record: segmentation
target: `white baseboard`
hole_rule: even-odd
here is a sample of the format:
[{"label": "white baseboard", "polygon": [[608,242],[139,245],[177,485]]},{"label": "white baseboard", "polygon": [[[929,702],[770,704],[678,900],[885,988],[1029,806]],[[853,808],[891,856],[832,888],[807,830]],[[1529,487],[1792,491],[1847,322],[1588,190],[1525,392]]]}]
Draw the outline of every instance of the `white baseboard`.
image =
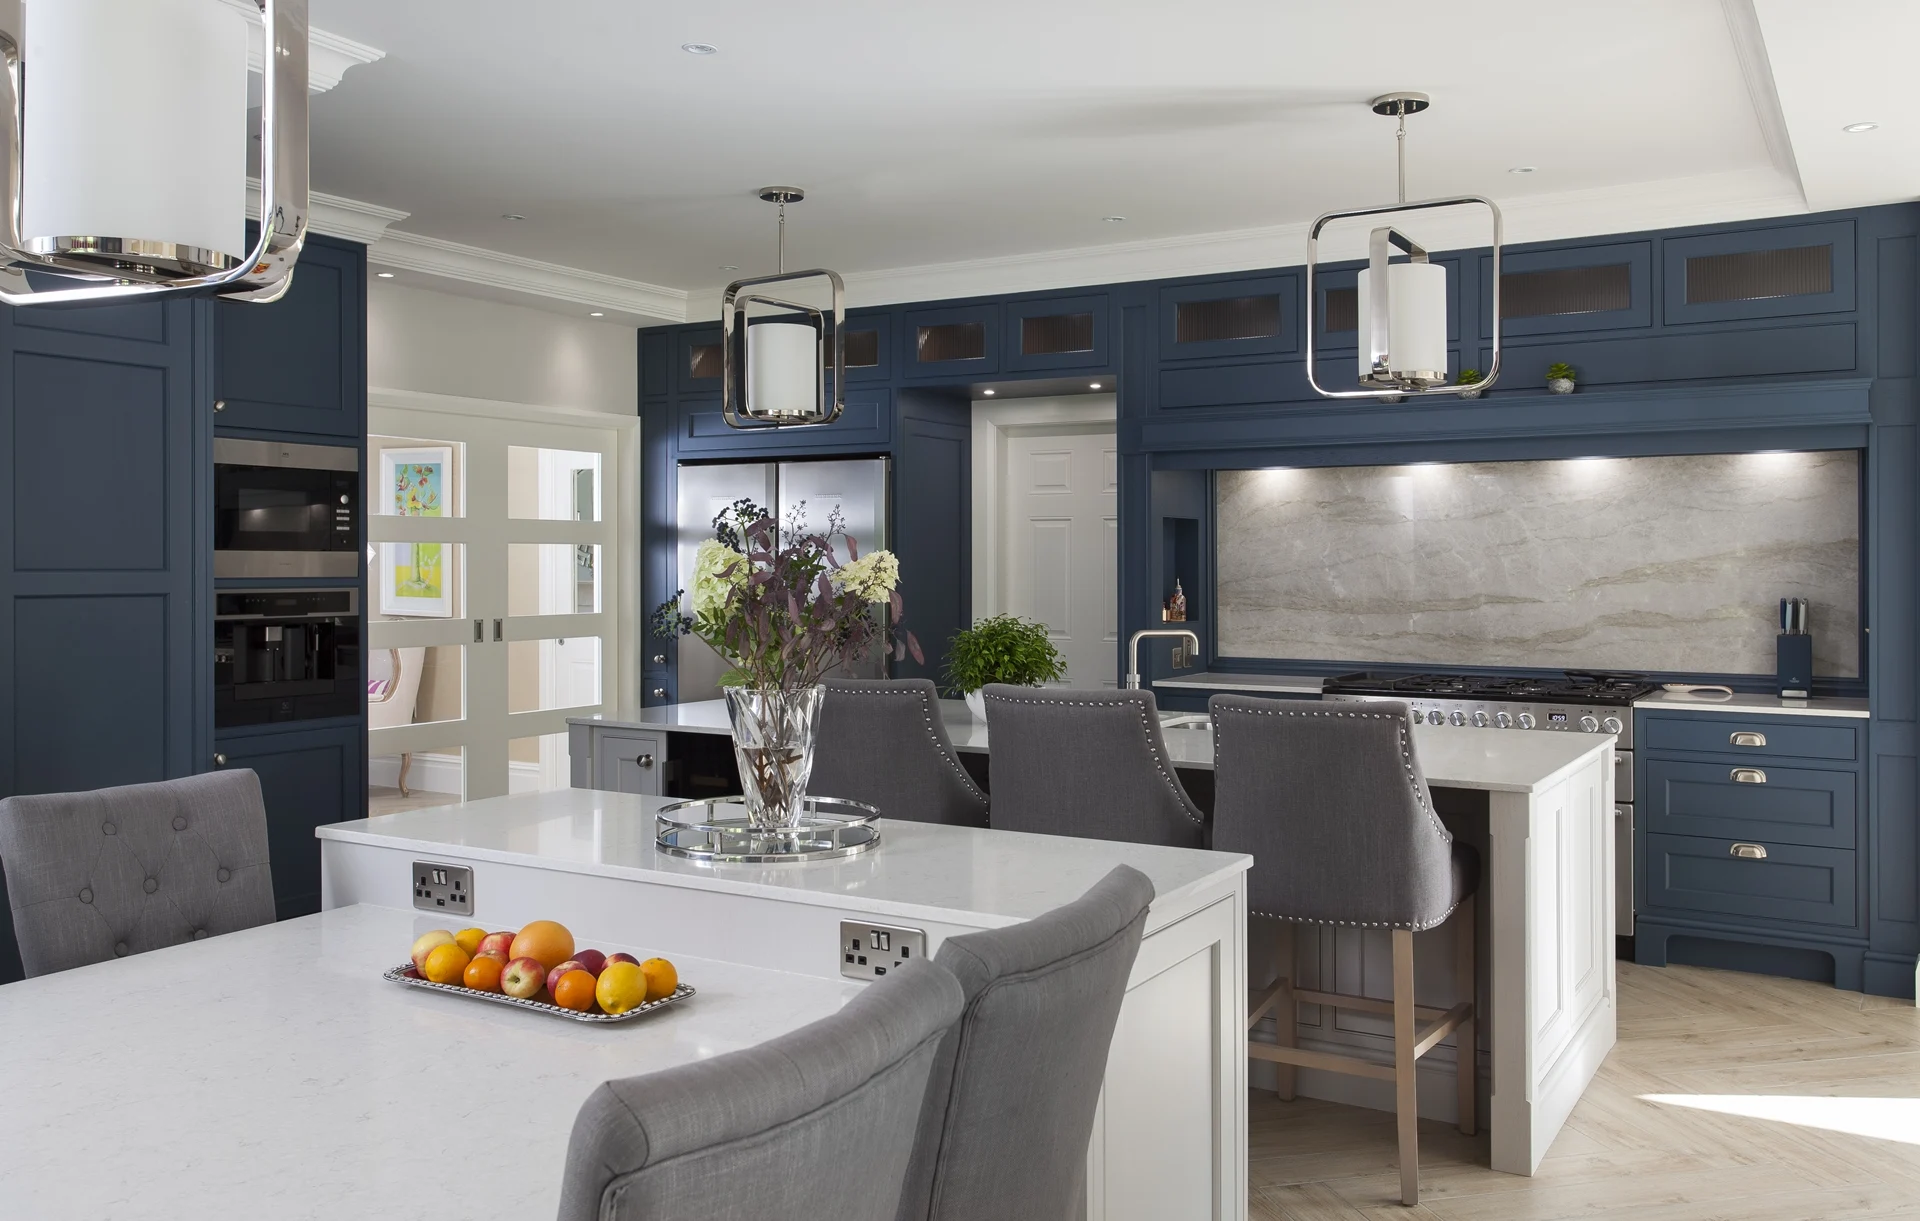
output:
[{"label": "white baseboard", "polygon": [[[463,789],[463,763],[460,756],[448,754],[415,753],[408,775],[408,787],[413,792],[443,794],[451,801],[460,800]],[[509,795],[541,791],[540,766],[537,762],[509,762]],[[368,779],[370,787],[397,788],[400,763],[398,754],[369,758]]]}]

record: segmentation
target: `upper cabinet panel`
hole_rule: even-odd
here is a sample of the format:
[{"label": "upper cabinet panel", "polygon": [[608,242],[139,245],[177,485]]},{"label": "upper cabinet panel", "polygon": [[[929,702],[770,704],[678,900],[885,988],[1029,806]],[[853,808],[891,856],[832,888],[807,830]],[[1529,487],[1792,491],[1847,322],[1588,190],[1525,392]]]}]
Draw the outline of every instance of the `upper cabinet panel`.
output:
[{"label": "upper cabinet panel", "polygon": [[642,397],[655,398],[667,395],[672,384],[669,369],[674,336],[661,329],[642,330],[639,341],[640,379]]},{"label": "upper cabinet panel", "polygon": [[673,384],[682,393],[720,393],[723,363],[722,332],[718,326],[680,332],[674,335],[672,356]]},{"label": "upper cabinet panel", "polygon": [[1003,307],[994,303],[907,311],[902,317],[903,328],[900,349],[905,381],[954,381],[998,373],[1001,369],[1000,332]]},{"label": "upper cabinet panel", "polygon": [[15,325],[52,331],[62,331],[111,338],[121,338],[163,345],[169,341],[168,312],[164,303],[155,301],[124,304],[58,308],[24,308],[13,311]]},{"label": "upper cabinet panel", "polygon": [[677,453],[689,457],[743,456],[800,450],[885,450],[892,437],[892,394],[886,388],[851,388],[845,393],[843,415],[831,425],[734,428],[725,423],[718,396],[682,400],[678,405],[679,423]]},{"label": "upper cabinet panel", "polygon": [[1103,294],[1085,296],[1015,301],[1005,306],[1005,368],[1010,372],[1084,369],[1101,370],[1108,366],[1108,298]]},{"label": "upper cabinet panel", "polygon": [[852,385],[887,381],[891,376],[894,349],[892,338],[893,318],[890,312],[850,313],[845,324],[846,335],[845,354],[847,382]]},{"label": "upper cabinet panel", "polygon": [[[1561,334],[1646,327],[1652,323],[1651,244],[1645,241],[1504,254],[1501,281],[1502,336]],[[1492,256],[1479,256],[1480,300],[1491,301]],[[1481,338],[1492,338],[1491,310],[1485,308],[1479,327]]]},{"label": "upper cabinet panel", "polygon": [[1159,351],[1162,361],[1232,356],[1285,354],[1299,351],[1302,326],[1298,313],[1302,276],[1292,273],[1167,287],[1159,290]]},{"label": "upper cabinet panel", "polygon": [[216,384],[213,397],[225,403],[217,422],[222,427],[360,437],[365,431],[366,348],[365,247],[310,238],[303,250],[288,293],[276,303],[214,302],[211,306],[216,347]]},{"label": "upper cabinet panel", "polygon": [[1855,222],[1846,220],[1665,239],[1663,244],[1664,322],[1669,325],[1753,318],[1773,318],[1855,310]]}]

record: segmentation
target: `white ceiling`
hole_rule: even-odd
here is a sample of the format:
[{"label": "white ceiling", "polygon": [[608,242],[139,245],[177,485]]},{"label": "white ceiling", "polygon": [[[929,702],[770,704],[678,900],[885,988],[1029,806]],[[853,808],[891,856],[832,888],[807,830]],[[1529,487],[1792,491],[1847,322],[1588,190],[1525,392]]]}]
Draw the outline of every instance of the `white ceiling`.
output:
[{"label": "white ceiling", "polygon": [[[752,194],[763,183],[797,183],[810,197],[789,211],[789,265],[828,265],[848,275],[856,304],[1300,262],[1302,224],[1330,207],[1388,201],[1394,191],[1392,122],[1370,114],[1366,99],[1394,88],[1431,93],[1435,109],[1409,121],[1410,195],[1484,192],[1508,210],[1510,241],[1908,199],[1920,190],[1920,123],[1902,122],[1903,51],[1920,41],[1920,5],[1908,0],[1374,0],[1369,5],[1305,0],[970,0],[966,4],[856,0],[807,5],[760,0],[405,0],[311,0],[314,26],[385,52],[312,103],[315,190],[403,211],[387,266],[444,272],[461,246],[513,256],[532,288],[496,276],[487,293],[562,301],[530,268],[581,269],[608,283],[616,318],[709,316],[731,271],[772,270],[773,209]],[[1882,127],[1861,137],[1837,129],[1862,118]],[[719,46],[711,57],[682,52],[689,40]]]}]

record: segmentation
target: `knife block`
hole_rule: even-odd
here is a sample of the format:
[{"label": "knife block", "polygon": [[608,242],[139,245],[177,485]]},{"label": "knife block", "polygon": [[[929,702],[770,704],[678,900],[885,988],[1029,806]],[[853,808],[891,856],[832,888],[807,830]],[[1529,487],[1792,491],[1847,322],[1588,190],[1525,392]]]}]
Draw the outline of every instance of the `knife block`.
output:
[{"label": "knife block", "polygon": [[1777,636],[1777,662],[1778,688],[1780,696],[1788,698],[1806,698],[1811,695],[1812,637],[1810,633],[1782,633]]}]

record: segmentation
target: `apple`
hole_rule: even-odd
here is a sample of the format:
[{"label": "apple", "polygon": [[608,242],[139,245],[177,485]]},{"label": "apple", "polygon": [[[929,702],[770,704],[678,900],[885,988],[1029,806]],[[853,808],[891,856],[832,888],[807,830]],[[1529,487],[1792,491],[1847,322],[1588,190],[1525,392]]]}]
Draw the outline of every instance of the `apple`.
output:
[{"label": "apple", "polygon": [[413,942],[411,950],[411,960],[416,970],[423,970],[426,957],[433,949],[445,944],[455,944],[455,938],[449,930],[437,929],[422,934]]},{"label": "apple", "polygon": [[510,961],[501,974],[500,989],[506,995],[520,999],[531,999],[539,995],[545,983],[546,972],[544,966],[537,960],[530,957],[523,957]]},{"label": "apple", "polygon": [[511,948],[515,933],[511,932],[495,932],[489,934],[480,941],[476,954],[482,954],[496,951],[504,958],[511,959]]},{"label": "apple", "polygon": [[606,955],[596,949],[584,949],[576,952],[574,959],[581,967],[596,977],[600,974],[608,960]]},{"label": "apple", "polygon": [[631,954],[620,952],[607,957],[605,965],[610,965],[614,963],[627,963],[639,966],[639,960]]},{"label": "apple", "polygon": [[575,970],[586,970],[585,965],[576,959],[570,959],[556,966],[545,975],[545,987],[550,994],[560,978],[570,971]]}]

